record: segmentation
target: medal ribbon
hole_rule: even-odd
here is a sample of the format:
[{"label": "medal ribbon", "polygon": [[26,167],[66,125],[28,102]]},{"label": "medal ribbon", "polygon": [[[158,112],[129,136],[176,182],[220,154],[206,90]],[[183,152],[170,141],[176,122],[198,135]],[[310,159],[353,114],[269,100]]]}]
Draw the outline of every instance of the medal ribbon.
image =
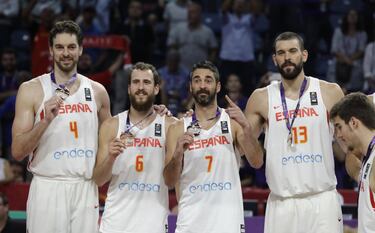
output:
[{"label": "medal ribbon", "polygon": [[359,181],[358,192],[358,197],[357,204],[359,200],[359,195],[361,190],[359,189],[361,189],[362,177],[365,167],[364,166],[368,160],[373,149],[375,145],[375,137],[374,135],[369,145],[365,156],[364,157],[362,162],[361,173],[360,172],[361,176]]},{"label": "medal ribbon", "polygon": [[[221,113],[219,109],[219,107],[217,107],[216,111],[215,116],[208,119],[202,122],[207,122],[215,119],[221,115]],[[199,123],[199,122],[196,117],[196,113],[194,112],[192,116],[192,120],[191,125],[195,125],[195,124]]]},{"label": "medal ribbon", "polygon": [[307,80],[305,76],[304,79],[300,88],[299,97],[296,107],[294,111],[293,117],[291,123],[290,123],[288,115],[288,111],[285,94],[285,90],[281,81],[280,86],[280,94],[282,103],[283,111],[284,119],[285,117],[286,126],[289,132],[288,134],[288,138],[291,136],[292,132],[292,128],[298,111],[300,107],[300,101],[305,89],[307,84]]},{"label": "medal ribbon", "polygon": [[63,89],[66,89],[66,87],[74,83],[77,79],[77,73],[73,74],[72,76],[66,83],[62,84],[58,84],[57,85],[56,80],[53,70],[50,75],[51,79],[51,81],[59,87]]},{"label": "medal ribbon", "polygon": [[131,129],[136,126],[143,122],[145,120],[153,114],[153,110],[148,113],[145,117],[136,123],[132,125],[131,126],[130,119],[130,109],[127,113],[127,116],[125,128],[125,133],[128,133],[129,134]]}]

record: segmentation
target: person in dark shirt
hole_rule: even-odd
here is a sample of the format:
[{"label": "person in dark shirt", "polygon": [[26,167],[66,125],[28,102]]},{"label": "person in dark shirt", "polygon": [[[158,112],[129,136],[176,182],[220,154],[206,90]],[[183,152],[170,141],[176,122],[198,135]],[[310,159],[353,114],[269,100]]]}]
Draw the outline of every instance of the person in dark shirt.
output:
[{"label": "person in dark shirt", "polygon": [[8,200],[7,196],[3,193],[0,192],[0,233],[25,233],[26,231],[26,225],[25,221],[18,221],[11,219],[8,215],[9,209]]}]

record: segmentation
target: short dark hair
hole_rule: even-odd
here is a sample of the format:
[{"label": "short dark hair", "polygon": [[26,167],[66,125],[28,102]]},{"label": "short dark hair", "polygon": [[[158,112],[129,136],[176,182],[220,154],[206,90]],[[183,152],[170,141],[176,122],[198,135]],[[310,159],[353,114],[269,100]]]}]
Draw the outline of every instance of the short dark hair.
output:
[{"label": "short dark hair", "polygon": [[304,47],[304,41],[302,37],[296,33],[292,32],[284,32],[280,34],[275,38],[273,45],[273,50],[275,54],[276,52],[276,44],[278,41],[282,41],[287,40],[297,39],[299,43],[300,49],[302,50],[306,49]]},{"label": "short dark hair", "polygon": [[365,94],[358,92],[354,93],[351,93],[347,95],[338,102],[333,106],[330,112],[330,118],[333,119],[338,116],[347,124],[352,117],[359,119],[365,126],[371,130],[375,130],[375,108],[373,103],[369,100]]},{"label": "short dark hair", "polygon": [[132,83],[131,82],[131,79],[133,71],[136,70],[140,70],[144,71],[147,70],[151,70],[153,75],[155,85],[160,85],[161,81],[160,76],[155,67],[151,64],[146,63],[142,62],[137,62],[136,64],[131,67],[129,71],[129,75],[128,84]]},{"label": "short dark hair", "polygon": [[220,75],[218,70],[216,66],[211,62],[207,60],[196,63],[196,64],[193,65],[192,71],[190,73],[190,83],[192,80],[194,71],[198,69],[207,69],[213,72],[214,73],[214,77],[216,81],[216,82],[220,82]]},{"label": "short dark hair", "polygon": [[2,192],[0,192],[0,199],[2,200],[2,204],[1,202],[0,204],[4,205],[8,205],[9,201],[8,203],[8,197]]},{"label": "short dark hair", "polygon": [[68,20],[63,20],[65,21],[60,21],[55,23],[54,27],[50,30],[49,37],[49,44],[52,48],[53,43],[53,39],[57,37],[55,36],[58,34],[65,33],[72,34],[76,35],[77,39],[78,45],[81,46],[83,41],[83,35],[81,30],[78,24],[77,25],[74,21]]}]

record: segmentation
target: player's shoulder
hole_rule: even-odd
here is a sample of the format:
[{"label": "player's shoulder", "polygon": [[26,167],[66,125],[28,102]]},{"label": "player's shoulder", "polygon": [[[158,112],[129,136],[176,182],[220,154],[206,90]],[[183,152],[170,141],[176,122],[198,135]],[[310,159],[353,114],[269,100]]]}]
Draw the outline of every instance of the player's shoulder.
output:
[{"label": "player's shoulder", "polygon": [[178,135],[179,133],[183,133],[184,129],[184,122],[183,118],[179,119],[175,118],[174,122],[169,126],[169,130],[167,131],[169,131],[174,135]]},{"label": "player's shoulder", "polygon": [[372,102],[374,99],[374,94],[369,94],[371,95],[367,95],[367,98]]},{"label": "player's shoulder", "polygon": [[78,75],[82,78],[80,79],[88,80],[88,81],[91,85],[95,92],[106,92],[106,90],[104,86],[98,82],[91,79],[81,74]]},{"label": "player's shoulder", "polygon": [[319,80],[319,82],[320,88],[322,92],[328,92],[336,94],[338,93],[342,93],[342,90],[340,86],[336,83],[330,82],[323,80]]},{"label": "player's shoulder", "polygon": [[119,115],[114,115],[116,116],[112,116],[108,118],[103,122],[101,127],[104,128],[109,128],[116,127],[117,129],[119,122]]},{"label": "player's shoulder", "polygon": [[169,116],[167,115],[166,114],[165,119],[166,124],[172,125],[173,124],[179,120],[179,119],[173,116]]}]

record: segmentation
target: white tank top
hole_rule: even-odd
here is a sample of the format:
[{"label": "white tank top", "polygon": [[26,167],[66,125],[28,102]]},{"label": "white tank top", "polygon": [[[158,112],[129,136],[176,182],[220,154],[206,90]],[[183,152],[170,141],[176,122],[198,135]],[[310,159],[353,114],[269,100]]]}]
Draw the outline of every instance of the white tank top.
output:
[{"label": "white tank top", "polygon": [[[269,103],[268,110],[268,126],[266,130],[266,140],[265,147],[267,152],[266,157],[266,178],[271,191],[274,195],[285,197],[290,197],[300,195],[317,193],[335,188],[337,182],[334,171],[334,161],[332,147],[333,129],[329,122],[328,113],[322,99],[319,80],[308,76],[309,84],[301,98],[300,107],[294,122],[293,127],[294,148],[290,147],[287,142],[288,136],[288,131],[284,117],[279,84],[280,82],[271,84],[267,87]],[[298,100],[293,100],[286,98],[289,118],[291,123]]]},{"label": "white tank top", "polygon": [[[103,232],[140,233],[168,233],[167,219],[168,213],[168,189],[164,182],[163,173],[165,157],[165,117],[157,115],[154,121],[148,126],[141,130],[135,127],[135,137],[133,141],[133,146],[125,149],[123,153],[118,156],[113,166],[112,173],[112,177],[108,192],[102,219],[101,229]],[[117,138],[125,129],[128,113],[127,111],[118,114],[119,126]]]},{"label": "white tank top", "polygon": [[[221,113],[220,117],[214,126],[207,130],[202,129],[199,136],[194,137],[194,141],[184,153],[183,167],[180,179],[180,197],[176,233],[236,233],[245,232],[244,224],[243,205],[241,187],[239,176],[239,157],[236,156],[233,143],[230,120],[229,116],[224,110],[220,109]],[[184,118],[184,126],[185,130],[190,125],[192,118]]]},{"label": "white tank top", "polygon": [[[36,149],[29,158],[29,162],[28,169],[35,175],[52,178],[72,180],[73,179],[91,179],[97,151],[98,131],[98,116],[97,107],[94,96],[94,92],[89,79],[83,76],[78,74],[78,78],[80,81],[80,85],[77,91],[66,99],[63,106],[59,109],[59,113],[52,121],[44,132]],[[36,78],[41,82],[44,94],[43,101],[36,114],[34,125],[44,118],[44,102],[51,98],[55,92],[55,87],[52,82],[49,74],[45,74]]]},{"label": "white tank top", "polygon": [[361,169],[360,176],[360,187],[358,203],[358,233],[375,233],[375,193],[371,191],[370,186],[370,178],[371,170],[375,155],[374,149],[368,160]]},{"label": "white tank top", "polygon": [[375,103],[375,91],[372,95],[373,99],[372,97],[373,100],[374,105]]},{"label": "white tank top", "polygon": [[5,170],[5,163],[6,159],[2,158],[0,158],[0,180],[4,180],[6,179]]}]

